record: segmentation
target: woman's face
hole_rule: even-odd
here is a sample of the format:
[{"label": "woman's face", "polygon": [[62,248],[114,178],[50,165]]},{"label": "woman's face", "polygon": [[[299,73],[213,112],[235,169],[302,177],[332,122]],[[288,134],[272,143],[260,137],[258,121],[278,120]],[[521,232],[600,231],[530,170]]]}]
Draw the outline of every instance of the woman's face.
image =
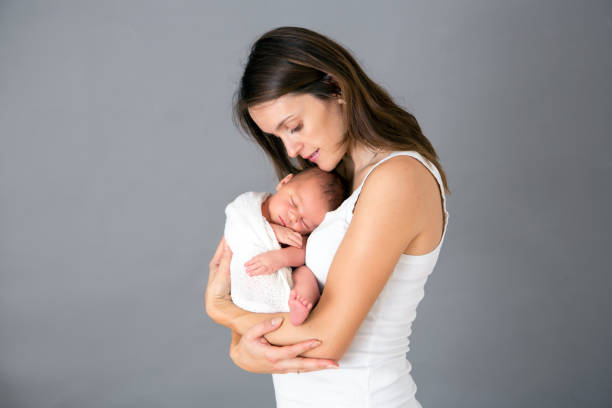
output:
[{"label": "woman's face", "polygon": [[332,98],[328,100],[323,100],[310,94],[286,94],[276,99],[252,106],[248,110],[252,119],[263,132],[279,137],[282,141],[289,156],[293,158],[299,156],[316,164],[321,170],[328,171],[333,170],[343,157],[347,150],[346,143],[342,143],[346,130],[342,109],[344,102],[341,98]]}]

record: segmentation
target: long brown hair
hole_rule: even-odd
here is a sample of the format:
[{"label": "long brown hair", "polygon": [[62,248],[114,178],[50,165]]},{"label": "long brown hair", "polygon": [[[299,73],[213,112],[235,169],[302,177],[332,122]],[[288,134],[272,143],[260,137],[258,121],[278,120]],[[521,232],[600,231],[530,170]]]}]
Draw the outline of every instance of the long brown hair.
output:
[{"label": "long brown hair", "polygon": [[288,174],[312,165],[299,157],[295,162],[288,156],[281,140],[260,130],[249,114],[248,108],[257,104],[275,99],[289,93],[298,94],[308,93],[324,100],[341,96],[345,103],[345,121],[347,129],[343,142],[360,143],[375,149],[416,151],[437,167],[441,176],[445,191],[448,192],[446,177],[434,148],[423,134],[415,117],[396,104],[385,90],[368,77],[347,50],[329,38],[307,29],[298,27],[280,27],[263,34],[253,45],[238,89],[234,97],[234,121],[255,141],[263,148],[273,163],[279,179]]}]

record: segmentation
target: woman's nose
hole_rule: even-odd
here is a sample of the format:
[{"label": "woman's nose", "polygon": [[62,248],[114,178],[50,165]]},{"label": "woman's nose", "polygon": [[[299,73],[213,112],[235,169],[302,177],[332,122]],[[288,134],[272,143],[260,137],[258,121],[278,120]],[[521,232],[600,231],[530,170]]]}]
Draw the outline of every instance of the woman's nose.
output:
[{"label": "woman's nose", "polygon": [[301,149],[302,144],[295,140],[292,140],[292,139],[291,135],[287,137],[283,138],[283,142],[286,149],[288,155],[293,158],[297,157],[297,156]]}]

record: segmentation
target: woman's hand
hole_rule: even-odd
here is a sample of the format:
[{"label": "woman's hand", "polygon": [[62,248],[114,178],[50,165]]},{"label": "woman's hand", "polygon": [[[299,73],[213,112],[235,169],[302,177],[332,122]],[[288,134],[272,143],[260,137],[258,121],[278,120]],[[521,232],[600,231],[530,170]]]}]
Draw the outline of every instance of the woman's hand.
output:
[{"label": "woman's hand", "polygon": [[319,340],[309,340],[292,345],[281,347],[273,346],[265,339],[264,335],[277,329],[283,321],[281,317],[261,322],[246,331],[242,337],[236,333],[232,331],[232,342],[230,348],[230,356],[237,366],[247,371],[258,373],[277,373],[306,372],[331,368],[337,368],[338,364],[334,360],[299,357],[300,354],[317,347],[321,344]]},{"label": "woman's hand", "polygon": [[223,237],[209,265],[209,278],[205,294],[205,298],[206,312],[212,319],[219,323],[224,324],[218,321],[219,305],[231,300],[230,293],[230,262],[232,253]]},{"label": "woman's hand", "polygon": [[[309,340],[282,347],[272,346],[263,336],[267,333],[274,331],[279,327],[283,318],[271,319],[267,319],[247,329],[242,337],[237,333],[233,331],[230,355],[236,365],[248,371],[262,373],[304,372],[338,367],[334,360],[298,357],[299,355],[320,345],[318,340]],[[240,318],[231,313],[223,312],[229,307],[235,309],[230,296],[230,262],[232,254],[223,237],[209,265],[210,269],[208,284],[205,292],[207,313],[215,322],[231,327],[232,321]]]}]

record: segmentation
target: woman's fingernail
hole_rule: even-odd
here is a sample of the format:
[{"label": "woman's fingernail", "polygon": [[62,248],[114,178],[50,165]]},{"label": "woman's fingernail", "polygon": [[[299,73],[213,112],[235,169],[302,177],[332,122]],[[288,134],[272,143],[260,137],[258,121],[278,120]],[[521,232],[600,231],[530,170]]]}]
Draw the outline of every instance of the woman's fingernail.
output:
[{"label": "woman's fingernail", "polygon": [[279,325],[282,320],[282,318],[275,318],[271,320],[271,324],[274,326]]},{"label": "woman's fingernail", "polygon": [[331,369],[335,369],[340,368],[336,365],[335,365],[329,364],[331,365],[326,366],[326,368]]},{"label": "woman's fingernail", "polygon": [[310,345],[311,348],[313,348],[317,347],[321,345],[321,341],[317,341],[319,340],[312,342]]}]

